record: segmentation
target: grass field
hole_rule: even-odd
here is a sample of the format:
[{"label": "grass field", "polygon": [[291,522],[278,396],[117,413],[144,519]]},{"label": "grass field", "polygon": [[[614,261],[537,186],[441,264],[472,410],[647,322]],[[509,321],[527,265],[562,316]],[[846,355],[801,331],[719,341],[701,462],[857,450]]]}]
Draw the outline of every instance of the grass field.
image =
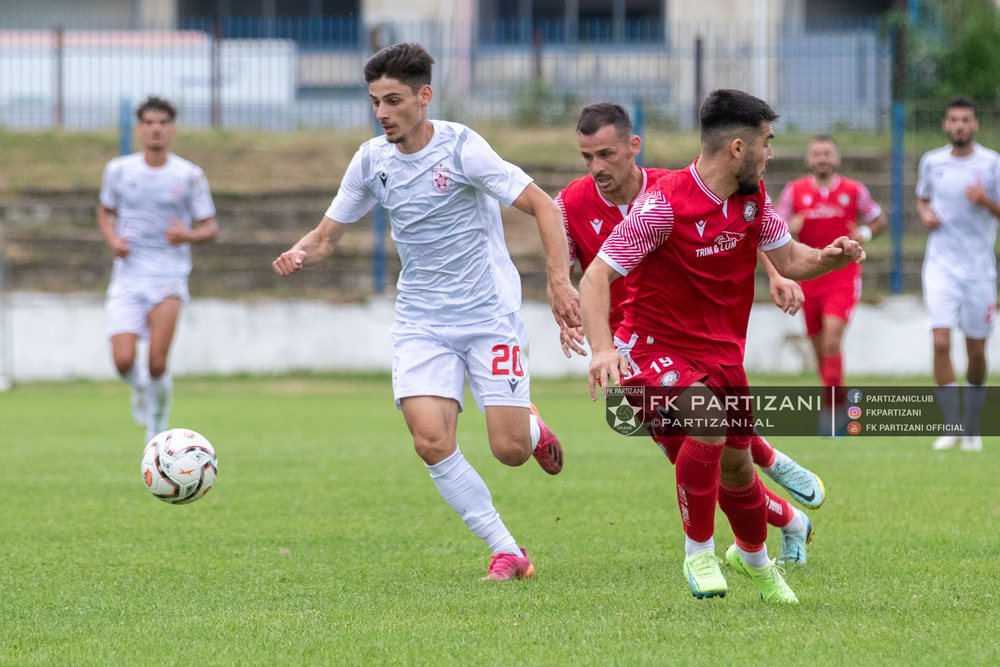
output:
[{"label": "grass field", "polygon": [[[787,577],[802,603],[792,608],[765,606],[746,582],[730,572],[730,594],[723,600],[695,601],[681,573],[682,536],[669,465],[645,439],[618,437],[605,426],[600,407],[587,402],[583,381],[535,381],[534,397],[567,447],[566,470],[551,478],[530,462],[521,469],[504,468],[487,453],[482,415],[468,410],[459,423],[462,450],[487,481],[505,521],[536,561],[538,578],[521,582],[480,582],[489,555],[440,498],[411,447],[405,425],[394,409],[386,377],[286,377],[263,379],[178,379],[173,422],[204,432],[218,449],[221,475],[211,494],[190,506],[169,506],[150,497],[139,478],[142,432],[128,418],[126,386],[118,383],[27,384],[0,396],[0,494],[0,665],[272,664],[583,665],[739,664],[743,665],[998,664],[996,633],[1000,595],[996,444],[988,440],[983,454],[930,451],[930,441],[896,438],[779,440],[776,445],[823,474],[830,500],[812,515],[817,533],[806,567],[790,568]],[[732,537],[722,520],[715,535],[721,552]]]}]

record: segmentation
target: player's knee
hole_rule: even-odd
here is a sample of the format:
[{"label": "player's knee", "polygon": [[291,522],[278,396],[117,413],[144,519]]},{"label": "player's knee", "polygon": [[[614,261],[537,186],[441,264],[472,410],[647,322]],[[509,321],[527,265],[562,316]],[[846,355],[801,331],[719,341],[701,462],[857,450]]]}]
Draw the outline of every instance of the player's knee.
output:
[{"label": "player's knee", "polygon": [[492,452],[497,460],[506,465],[515,467],[523,464],[530,458],[532,449],[529,437],[520,438],[507,436],[508,437],[496,438],[491,439],[490,444]]},{"label": "player's knee", "polygon": [[115,366],[118,373],[123,376],[127,375],[133,367],[134,363],[134,357],[120,357],[116,356],[114,359]]},{"label": "player's knee", "polygon": [[437,437],[427,437],[414,435],[414,448],[418,456],[428,465],[434,465],[444,460],[454,452],[456,446],[454,442],[447,438]]},{"label": "player's knee", "polygon": [[152,378],[158,378],[164,375],[167,369],[167,364],[165,359],[162,360],[158,359],[150,359],[149,366],[149,373]]}]

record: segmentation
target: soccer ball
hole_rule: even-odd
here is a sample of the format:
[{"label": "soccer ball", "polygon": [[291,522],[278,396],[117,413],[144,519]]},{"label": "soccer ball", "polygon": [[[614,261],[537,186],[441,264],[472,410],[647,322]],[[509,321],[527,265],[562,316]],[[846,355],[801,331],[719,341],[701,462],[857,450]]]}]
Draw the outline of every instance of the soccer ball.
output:
[{"label": "soccer ball", "polygon": [[218,462],[214,448],[204,436],[190,429],[176,428],[159,433],[146,445],[141,464],[142,477],[146,486],[155,497],[172,504],[185,504],[197,500],[210,490],[217,476]]}]

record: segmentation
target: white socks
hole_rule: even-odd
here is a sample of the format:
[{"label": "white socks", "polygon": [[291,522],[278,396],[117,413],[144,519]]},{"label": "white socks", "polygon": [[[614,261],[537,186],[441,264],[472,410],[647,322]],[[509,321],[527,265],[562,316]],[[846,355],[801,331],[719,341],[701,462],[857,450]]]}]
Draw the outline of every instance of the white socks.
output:
[{"label": "white socks", "polygon": [[790,506],[792,510],[792,519],[781,529],[790,532],[802,532],[806,526],[804,513],[796,508]]},{"label": "white socks", "polygon": [[484,541],[494,554],[499,553],[521,554],[516,542],[503,523],[493,504],[489,490],[480,476],[464,457],[458,447],[456,451],[446,459],[434,465],[426,465],[429,473],[443,498],[458,514],[469,529]]},{"label": "white socks", "polygon": [[149,421],[147,429],[148,440],[168,428],[169,413],[172,401],[172,377],[168,371],[158,378],[151,378],[149,382],[148,397],[149,406],[148,411]]},{"label": "white socks", "polygon": [[529,419],[529,424],[530,440],[533,452],[537,446],[541,437],[541,430],[538,421],[538,417],[534,414],[530,414]]},{"label": "white socks", "polygon": [[708,541],[702,542],[697,542],[686,536],[685,537],[685,555],[689,557],[698,553],[705,551],[710,551],[714,552],[715,547],[714,542],[714,538],[710,538]]},{"label": "white socks", "polygon": [[760,569],[767,567],[770,563],[766,546],[755,552],[748,552],[736,546],[740,555],[749,567]]}]

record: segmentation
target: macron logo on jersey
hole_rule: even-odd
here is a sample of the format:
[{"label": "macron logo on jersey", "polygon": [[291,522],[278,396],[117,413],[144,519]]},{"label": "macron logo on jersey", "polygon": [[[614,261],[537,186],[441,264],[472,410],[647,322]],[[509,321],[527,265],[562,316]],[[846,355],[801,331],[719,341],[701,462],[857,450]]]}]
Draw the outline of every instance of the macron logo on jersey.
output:
[{"label": "macron logo on jersey", "polygon": [[701,220],[696,222],[696,226],[700,238],[703,238],[704,233],[707,223],[705,220]]},{"label": "macron logo on jersey", "polygon": [[383,171],[378,173],[378,177],[384,189],[385,186],[386,188],[387,178],[388,176],[386,172]]},{"label": "macron logo on jersey", "polygon": [[593,229],[595,234],[599,234],[604,222],[603,219],[596,218],[589,221]]}]

